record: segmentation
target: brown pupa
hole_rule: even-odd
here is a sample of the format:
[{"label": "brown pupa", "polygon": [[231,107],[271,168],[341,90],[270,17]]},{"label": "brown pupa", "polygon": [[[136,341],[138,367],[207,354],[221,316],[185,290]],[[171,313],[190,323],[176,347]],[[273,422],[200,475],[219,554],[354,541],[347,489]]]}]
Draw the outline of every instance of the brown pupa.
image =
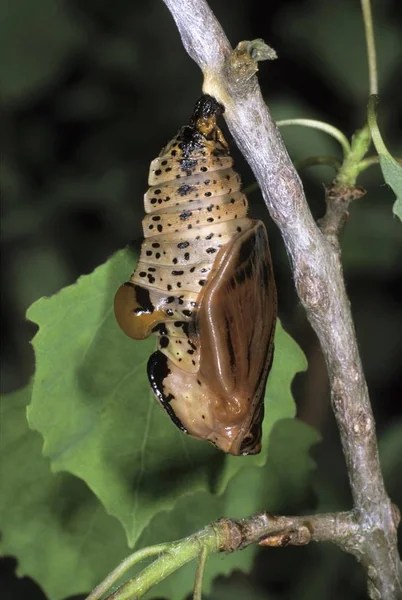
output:
[{"label": "brown pupa", "polygon": [[155,395],[174,423],[183,431],[197,438],[207,440],[225,452],[236,455],[256,454],[260,451],[265,388],[273,357],[273,343],[277,312],[276,290],[266,230],[263,222],[247,218],[247,199],[241,191],[240,177],[232,168],[233,162],[228,146],[216,121],[224,109],[213,97],[204,94],[197,103],[189,124],[184,126],[151,164],[149,178],[150,187],[144,198],[146,216],[143,221],[144,239],[138,264],[129,281],[120,287],[115,297],[115,316],[123,332],[135,339],[146,339],[152,332],[158,335],[158,350],[151,355],[148,364],[148,377]]}]

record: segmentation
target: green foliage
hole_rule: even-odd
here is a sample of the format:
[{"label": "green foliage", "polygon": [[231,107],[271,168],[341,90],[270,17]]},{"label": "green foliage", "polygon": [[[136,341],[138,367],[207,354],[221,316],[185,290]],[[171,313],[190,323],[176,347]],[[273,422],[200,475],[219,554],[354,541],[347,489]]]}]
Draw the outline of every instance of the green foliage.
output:
[{"label": "green foliage", "polygon": [[380,163],[385,182],[390,186],[396,196],[396,200],[393,206],[393,211],[399,218],[402,222],[402,165],[397,162],[392,156],[385,145],[378,127],[376,110],[378,100],[378,96],[371,96],[369,100],[368,109],[368,121],[372,136],[373,142],[379,155]]},{"label": "green foliage", "polygon": [[118,518],[126,531],[129,544],[133,546],[152,518],[161,511],[172,509],[178,497],[199,491],[213,491],[221,494],[235,476],[243,477],[261,468],[267,462],[270,432],[280,419],[294,416],[295,408],[290,392],[290,383],[295,373],[305,368],[305,360],[300,350],[279,325],[276,340],[276,356],[267,391],[263,452],[255,457],[225,457],[211,446],[183,435],[170,421],[157,404],[150,390],[146,374],[146,363],[156,341],[135,342],[124,335],[117,326],[113,311],[113,294],[133,269],[133,257],[128,250],[119,252],[91,275],[80,278],[77,284],[66,288],[52,298],[41,299],[28,310],[27,317],[40,326],[33,342],[36,358],[36,373],[33,386],[32,402],[28,412],[30,426],[41,433],[44,439],[44,455],[49,457],[53,472],[67,471],[83,479],[103,503],[107,511]]},{"label": "green foliage", "polygon": [[[3,389],[15,389],[29,379],[34,364],[26,349],[33,330],[23,320],[27,305],[44,295],[51,294],[104,261],[106,256],[139,234],[146,173],[150,159],[185,119],[200,91],[200,74],[183,50],[178,33],[163,3],[134,3],[129,0],[73,2],[20,0],[3,4],[8,15],[1,19],[0,83],[5,103],[5,154],[0,165],[2,180],[2,253],[6,321],[2,373]],[[69,316],[80,309],[70,287],[72,306],[54,322],[60,332],[62,315],[66,319],[63,338],[58,338],[48,322],[48,365],[37,378],[31,418],[43,425],[52,469],[87,475],[92,463],[94,471],[88,484],[105,495],[101,500],[118,512],[134,539],[133,492],[127,480],[138,475],[141,451],[135,438],[136,422],[152,410],[138,502],[153,507],[141,515],[151,520],[140,535],[137,547],[186,535],[218,515],[243,516],[256,509],[282,510],[287,499],[301,500],[312,464],[306,452],[317,437],[298,421],[265,422],[264,456],[239,460],[246,468],[235,471],[236,460],[226,460],[209,446],[181,436],[159,408],[144,381],[141,388],[135,374],[127,372],[115,397],[112,390],[120,376],[107,362],[116,351],[123,364],[137,365],[142,374],[147,354],[152,351],[152,341],[137,345],[121,335],[111,351],[107,330],[96,330],[102,311],[90,291],[86,318],[94,327],[70,327]],[[20,570],[37,580],[51,599],[87,591],[128,552],[125,532],[82,481],[68,473],[51,473],[48,459],[39,456],[43,439],[28,430],[22,416],[25,391],[2,399],[2,464],[0,510],[3,552],[17,556]],[[352,0],[333,4],[312,0],[296,5],[278,4],[273,19],[262,18],[261,3],[234,2],[230,12],[211,2],[232,43],[256,35],[247,26],[258,21],[264,38],[274,35],[280,61],[260,67],[259,79],[276,119],[303,116],[326,120],[350,133],[362,123],[367,91],[367,68],[359,6]],[[388,207],[393,195],[374,166],[362,175],[369,194],[351,207],[351,216],[342,237],[343,262],[372,399],[388,444],[380,447],[389,494],[401,506],[400,430],[385,425],[397,409],[392,404],[393,382],[401,359],[400,312],[393,290],[400,277],[400,227]],[[292,597],[313,599],[326,596],[356,598],[344,585],[357,572],[354,562],[331,548],[312,546],[297,550],[297,560],[287,558],[289,549],[268,555],[269,569],[264,569],[265,585],[298,581],[299,587]],[[387,99],[384,130],[391,146],[399,156],[396,122],[400,83],[397,74],[399,30],[392,13],[392,0],[373,4],[381,93]],[[327,426],[321,451],[320,497],[327,499],[326,509],[351,506],[338,436],[330,437]],[[292,159],[339,152],[335,141],[317,132],[288,127],[283,133]],[[300,323],[282,242],[272,227],[270,234],[276,273],[281,284],[281,311],[288,324]],[[326,166],[303,171],[304,185],[315,217],[323,211],[322,179],[329,183],[334,173]],[[255,548],[228,556],[214,556],[207,562],[207,588],[214,574],[250,567]],[[176,600],[190,591],[195,567],[193,563],[166,581],[155,591]],[[286,371],[288,349],[278,342],[290,340],[279,331],[273,377],[281,367]],[[233,585],[225,595],[255,599],[249,585]],[[113,290],[131,271],[128,258],[118,273],[109,272]],[[287,383],[284,413],[293,414]],[[224,598],[224,587],[212,589],[211,600]],[[61,294],[36,306],[48,311]],[[257,216],[256,194],[252,199],[251,215]],[[102,485],[103,475],[112,487],[109,495]],[[73,337],[77,342],[75,359],[71,355]],[[324,400],[318,391],[310,405]],[[80,343],[87,353],[79,362]],[[266,207],[262,204],[259,216],[266,219]]]},{"label": "green foliage", "polygon": [[[18,392],[2,397],[0,403],[2,434],[0,438],[2,493],[0,497],[0,525],[2,532],[1,553],[16,555],[19,565],[18,572],[19,576],[28,575],[38,582],[51,600],[57,600],[75,594],[88,592],[129,553],[123,531],[116,520],[106,514],[101,504],[81,480],[66,473],[52,474],[47,459],[41,455],[41,441],[39,435],[28,428],[25,412],[32,390],[30,386]],[[244,510],[266,507],[266,500],[273,510],[282,503],[287,494],[300,498],[305,491],[312,465],[307,452],[317,438],[313,431],[297,421],[282,421],[272,434],[270,458],[264,471],[253,475],[242,482],[248,489],[231,486],[231,492],[220,498],[203,493],[180,499],[171,514],[162,513],[152,522],[140,540],[139,547],[188,534],[214,517],[215,512],[237,516],[245,515]],[[208,563],[205,581],[205,590],[210,589],[214,575],[230,572],[233,568],[249,570],[256,548],[250,548],[245,551],[221,557],[213,556]],[[162,583],[148,597],[157,593],[177,599],[184,598],[192,589],[196,564],[187,566]],[[292,438],[292,451],[289,443]]]},{"label": "green foliage", "polygon": [[[41,441],[39,436],[28,428],[25,411],[33,390],[30,386],[18,392],[2,397],[0,402],[2,433],[0,440],[2,493],[0,497],[0,524],[2,532],[1,553],[15,555],[18,559],[20,576],[29,575],[39,583],[51,600],[88,591],[104,577],[129,552],[124,534],[117,521],[107,515],[99,502],[82,481],[66,473],[52,474],[47,459],[41,455]],[[200,493],[179,500],[167,519],[164,512],[152,522],[140,540],[139,547],[188,534],[215,517],[216,512],[240,517],[248,509],[264,508],[266,495],[270,500],[269,505],[273,510],[280,505],[287,493],[299,498],[305,490],[312,464],[308,456],[309,447],[316,441],[316,435],[301,423],[294,421],[282,421],[275,430],[271,442],[272,448],[262,482],[261,475],[254,470],[254,475],[243,482],[247,489],[233,486],[223,499]],[[241,553],[235,553],[224,558],[212,557],[208,564],[204,589],[209,589],[214,575],[230,572],[233,568],[245,570],[250,568],[256,548],[250,548]],[[158,593],[182,599],[193,587],[195,564],[186,567],[158,586]],[[293,440],[293,451],[289,447],[289,437]]]},{"label": "green foliage", "polygon": [[383,154],[385,155],[380,155],[380,163],[385,182],[389,185],[395,194],[396,200],[393,206],[393,211],[399,218],[402,222],[402,167],[393,157]]},{"label": "green foliage", "polygon": [[[2,499],[3,552],[13,553],[19,560],[21,574],[28,574],[37,580],[52,600],[88,590],[107,574],[128,551],[123,532],[116,520],[103,511],[119,518],[130,546],[141,547],[186,536],[223,515],[236,518],[265,509],[274,511],[299,500],[306,494],[314,464],[309,455],[310,447],[318,441],[317,433],[292,418],[296,409],[289,390],[294,374],[305,367],[305,360],[299,348],[279,325],[276,337],[276,354],[267,390],[262,453],[255,457],[227,457],[208,444],[185,436],[173,426],[150,393],[144,365],[155,342],[134,342],[122,334],[116,325],[112,309],[113,292],[132,269],[133,255],[126,249],[117,253],[108,262],[51,298],[41,299],[28,310],[28,317],[40,326],[33,342],[37,366],[33,385],[2,399],[2,417],[7,435],[3,437],[3,481],[7,490]],[[241,553],[234,553],[222,559],[215,557],[208,562],[205,584],[207,592],[215,575],[230,573],[234,568],[249,570],[256,548],[250,548]],[[182,598],[192,589],[195,565],[190,564],[159,585],[157,593]],[[44,437],[43,458],[40,453],[41,442],[37,434],[28,429],[23,413],[32,393],[32,399],[28,409],[29,425]]]},{"label": "green foliage", "polygon": [[18,392],[1,397],[0,476],[2,490],[0,496],[1,553],[17,556],[18,562],[18,572],[19,576],[28,575],[37,581],[51,600],[56,600],[87,591],[125,556],[128,550],[124,534],[116,520],[108,515],[84,482],[66,473],[55,475],[51,473],[48,460],[41,455],[42,442],[39,435],[28,428],[26,417],[26,406],[30,400],[31,390],[30,386]]}]

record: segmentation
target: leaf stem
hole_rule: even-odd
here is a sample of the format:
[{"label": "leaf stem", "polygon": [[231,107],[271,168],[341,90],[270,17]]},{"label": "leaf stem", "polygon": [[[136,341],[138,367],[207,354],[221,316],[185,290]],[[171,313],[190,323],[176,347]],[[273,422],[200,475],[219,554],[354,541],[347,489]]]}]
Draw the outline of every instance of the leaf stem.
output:
[{"label": "leaf stem", "polygon": [[361,5],[365,30],[368,65],[369,77],[369,91],[370,95],[378,94],[378,79],[377,64],[375,42],[371,6],[370,0],[361,0]]},{"label": "leaf stem", "polygon": [[169,548],[162,555],[141,571],[138,575],[126,582],[107,598],[107,600],[127,600],[138,599],[144,596],[147,591],[185,564],[200,555],[200,550],[205,551],[207,554],[219,551],[222,544],[220,537],[213,525],[209,525],[196,534],[184,539],[168,544]]},{"label": "leaf stem", "polygon": [[384,142],[378,127],[377,116],[378,96],[372,95],[369,99],[367,109],[368,126],[369,126],[372,139],[377,152],[380,155],[386,155],[391,156]]},{"label": "leaf stem", "polygon": [[294,162],[295,169],[299,171],[305,168],[315,166],[329,166],[333,168],[337,173],[341,167],[341,162],[336,157],[330,156],[311,156]]},{"label": "leaf stem", "polygon": [[276,122],[278,127],[293,125],[303,126],[316,129],[323,131],[328,134],[335,138],[341,145],[343,149],[344,156],[347,156],[350,151],[350,146],[349,142],[344,134],[340,130],[333,126],[325,122],[320,121],[313,119],[295,118],[297,119],[290,119],[280,120]]},{"label": "leaf stem", "polygon": [[193,600],[202,600],[202,589],[203,577],[208,556],[209,552],[207,547],[205,545],[201,550],[195,578],[195,584],[194,589]]},{"label": "leaf stem", "polygon": [[370,156],[365,159],[361,160],[359,164],[358,165],[359,172],[362,172],[374,165],[378,165],[379,163],[379,157],[377,156]]},{"label": "leaf stem", "polygon": [[122,561],[118,567],[111,572],[91,593],[86,600],[99,600],[124,574],[135,565],[145,559],[166,552],[171,548],[171,544],[167,543],[163,543],[142,549],[134,553]]}]

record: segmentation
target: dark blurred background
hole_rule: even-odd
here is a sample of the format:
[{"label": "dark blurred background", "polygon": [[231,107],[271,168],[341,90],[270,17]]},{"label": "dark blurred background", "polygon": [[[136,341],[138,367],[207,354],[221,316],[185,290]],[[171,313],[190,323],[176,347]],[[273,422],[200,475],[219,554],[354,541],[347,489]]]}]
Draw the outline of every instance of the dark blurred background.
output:
[{"label": "dark blurred background", "polygon": [[[1,392],[16,390],[27,383],[34,370],[33,352],[29,342],[36,329],[23,319],[27,307],[41,296],[50,295],[94,269],[118,249],[141,236],[142,196],[146,189],[149,163],[189,116],[202,88],[201,72],[183,50],[177,30],[162,1],[48,0],[4,0],[1,21],[0,85],[2,110],[1,199],[1,344]],[[279,60],[260,64],[259,81],[274,118],[309,117],[328,121],[350,136],[364,123],[368,89],[364,34],[358,0],[211,0],[210,4],[234,46],[241,40],[261,37],[278,51]],[[402,225],[392,214],[393,194],[384,184],[378,167],[372,167],[358,180],[369,192],[351,208],[349,221],[342,236],[344,270],[382,447],[387,484],[392,497],[402,505],[402,468],[395,453],[395,425],[401,418],[402,311],[401,306],[402,258]],[[281,238],[268,216],[259,193],[250,195],[251,214],[267,221],[278,286],[280,318],[305,351],[309,361],[308,373],[296,377],[294,388],[300,418],[321,430],[324,439],[316,454],[318,465],[315,494],[306,510],[332,510],[350,507],[350,497],[338,436],[330,410],[326,374],[320,350],[297,299]],[[364,598],[362,578],[352,559],[331,548],[263,550],[250,579],[239,574],[217,587],[213,598],[235,598],[226,591],[244,589],[243,598],[321,598]],[[401,127],[401,27],[398,23],[398,0],[373,3],[379,67],[380,95],[380,125],[385,141],[396,156],[402,156]],[[336,141],[316,131],[295,127],[282,130],[293,161],[319,154],[342,155]],[[307,197],[315,217],[323,215],[323,183],[328,183],[334,174],[325,166],[301,172]],[[33,582],[14,578],[15,561],[8,559],[0,563],[7,598],[45,598]],[[233,154],[245,185],[253,182],[252,174],[232,142]]]}]

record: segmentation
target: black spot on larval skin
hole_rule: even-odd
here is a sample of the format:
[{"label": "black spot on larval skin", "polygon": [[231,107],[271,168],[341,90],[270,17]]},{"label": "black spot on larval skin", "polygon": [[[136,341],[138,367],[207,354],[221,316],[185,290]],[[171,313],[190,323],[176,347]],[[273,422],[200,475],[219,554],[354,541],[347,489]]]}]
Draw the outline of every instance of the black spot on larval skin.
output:
[{"label": "black spot on larval skin", "polygon": [[190,336],[190,324],[189,322],[181,321],[175,321],[174,324],[176,328],[181,328],[185,336],[188,337]]},{"label": "black spot on larval skin", "polygon": [[195,187],[188,184],[183,184],[177,190],[177,192],[180,196],[184,196],[191,192],[194,188]]},{"label": "black spot on larval skin", "polygon": [[185,210],[187,211],[183,211],[180,215],[180,220],[184,221],[191,217],[193,213],[191,211]]},{"label": "black spot on larval skin", "polygon": [[169,343],[169,338],[166,336],[162,336],[160,339],[160,346],[161,348],[165,348],[168,347]]},{"label": "black spot on larval skin", "polygon": [[171,372],[168,366],[168,359],[161,351],[156,351],[149,359],[147,366],[148,378],[153,391],[164,409],[165,409],[175,425],[184,432],[187,433],[186,429],[171,407],[170,403],[175,397],[171,394],[166,394],[164,388],[163,381]]},{"label": "black spot on larval skin", "polygon": [[152,332],[155,333],[159,334],[162,336],[167,336],[168,334],[168,332],[165,323],[158,323],[152,330]]},{"label": "black spot on larval skin", "polygon": [[184,159],[180,159],[179,163],[181,168],[186,174],[187,176],[191,176],[193,172],[194,166],[195,168],[198,163],[198,159],[182,158]]},{"label": "black spot on larval skin", "polygon": [[152,314],[154,310],[154,306],[151,301],[150,297],[149,290],[138,285],[134,285],[134,289],[137,303],[138,303],[138,307],[134,311],[136,315],[148,314]]}]

